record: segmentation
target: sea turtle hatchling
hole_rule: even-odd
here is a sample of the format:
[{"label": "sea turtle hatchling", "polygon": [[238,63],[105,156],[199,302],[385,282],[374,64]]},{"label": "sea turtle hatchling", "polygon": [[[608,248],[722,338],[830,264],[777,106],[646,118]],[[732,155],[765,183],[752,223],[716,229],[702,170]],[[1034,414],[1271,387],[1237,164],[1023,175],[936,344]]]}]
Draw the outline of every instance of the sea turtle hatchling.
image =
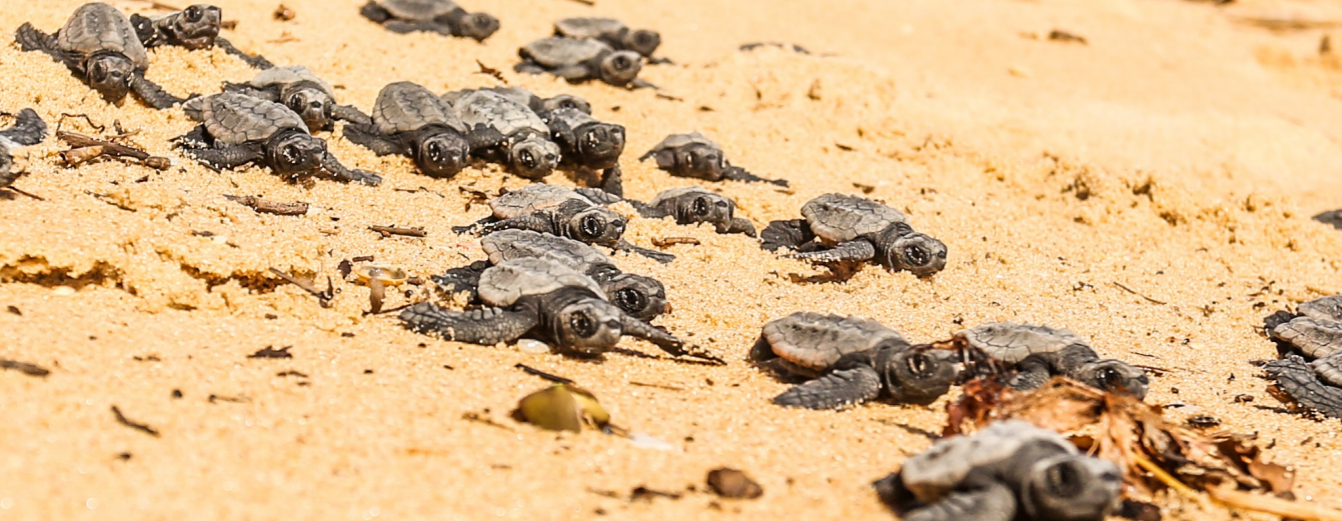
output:
[{"label": "sea turtle hatchling", "polygon": [[667,311],[668,307],[664,284],[650,277],[623,272],[611,262],[608,257],[587,244],[559,236],[527,230],[500,230],[481,238],[482,248],[488,256],[488,262],[480,261],[467,266],[451,269],[442,275],[431,278],[446,293],[466,292],[474,294],[479,283],[480,274],[490,266],[521,258],[542,258],[558,262],[586,275],[595,281],[614,304],[626,313],[641,320],[649,320]]},{"label": "sea turtle hatchling", "polygon": [[561,186],[544,184],[532,184],[521,189],[504,194],[490,201],[492,214],[472,225],[452,228],[455,233],[474,233],[482,235],[505,229],[521,229],[552,234],[585,243],[606,246],[618,250],[630,251],[664,263],[675,260],[673,255],[637,247],[622,239],[627,223],[622,215],[593,201],[578,190]]},{"label": "sea turtle hatchling", "polygon": [[800,312],[769,322],[763,327],[761,336],[750,353],[750,358],[760,366],[795,375],[816,378],[791,388],[774,399],[775,404],[816,409],[832,409],[883,397],[892,402],[927,404],[945,394],[958,375],[957,357],[953,351],[912,347],[899,333],[875,321],[852,316],[828,315],[810,312]]},{"label": "sea turtle hatchling", "polygon": [[206,166],[216,170],[229,169],[252,163],[264,165],[288,181],[306,180],[310,175],[324,172],[336,180],[345,182],[354,181],[369,185],[381,184],[380,176],[364,170],[349,170],[327,151],[326,142],[310,135],[309,130],[298,115],[283,105],[237,93],[226,92],[205,97],[199,105],[202,123],[191,132],[174,140],[191,156]]},{"label": "sea turtle hatchling", "polygon": [[681,340],[625,313],[611,303],[595,281],[562,263],[542,258],[518,258],[489,268],[481,274],[478,289],[481,300],[490,307],[469,311],[449,311],[429,303],[415,304],[402,312],[399,317],[406,327],[416,332],[440,335],[444,339],[487,345],[513,341],[525,336],[544,341],[564,352],[588,357],[610,351],[624,335],[645,339],[667,352],[677,356],[689,354]]},{"label": "sea turtle hatchling", "polygon": [[63,27],[54,35],[47,34],[26,23],[17,28],[15,39],[23,51],[41,51],[66,66],[110,103],[121,105],[128,93],[133,92],[148,105],[156,109],[168,108],[182,101],[144,77],[149,65],[148,56],[129,20],[116,8],[104,3],[87,3],[76,9]]},{"label": "sea turtle hatchling", "polygon": [[1313,411],[1328,417],[1342,419],[1342,349],[1308,362],[1297,354],[1288,354],[1283,358],[1266,364],[1265,371],[1275,382],[1274,394],[1307,410]]},{"label": "sea turtle hatchling", "polygon": [[378,0],[370,1],[361,8],[361,15],[395,33],[426,32],[433,32],[445,35],[471,38],[477,41],[485,40],[499,29],[499,19],[484,13],[469,13],[450,0]]},{"label": "sea turtle hatchling", "polygon": [[719,234],[744,234],[751,237],[756,237],[755,227],[750,220],[735,216],[736,204],[732,199],[697,186],[692,186],[666,190],[659,193],[648,203],[631,200],[626,200],[645,218],[658,219],[672,217],[678,225],[690,225],[704,223],[712,225]]},{"label": "sea turtle hatchling", "polygon": [[550,73],[573,83],[580,83],[591,80],[598,80],[614,86],[625,87],[647,87],[646,82],[639,81],[637,77],[642,67],[642,57],[636,52],[616,50],[602,41],[590,39],[557,37],[552,36],[528,43],[519,49],[520,62],[514,68],[517,72],[532,74]]},{"label": "sea turtle hatchling", "polygon": [[997,521],[1032,520],[1101,521],[1116,508],[1122,484],[1122,474],[1118,466],[1109,461],[1081,454],[1071,442],[1056,433],[1020,420],[1007,420],[994,423],[974,434],[943,438],[927,450],[906,460],[899,471],[873,484],[882,500],[893,507],[904,521]]},{"label": "sea turtle hatchling", "polygon": [[[224,82],[223,91],[235,92],[283,104],[299,115],[311,131],[330,131],[334,129],[334,120],[344,120],[355,124],[368,125],[372,123],[371,118],[352,106],[336,104],[334,88],[303,65],[268,68],[259,72],[253,79],[245,83]],[[194,107],[195,99],[183,104],[188,116],[198,119],[199,109]]]},{"label": "sea turtle hatchling", "polygon": [[819,196],[806,203],[801,210],[804,219],[772,222],[761,234],[763,248],[775,251],[784,247],[799,250],[787,257],[822,263],[836,263],[875,260],[890,270],[906,270],[920,277],[928,277],[942,270],[946,265],[947,249],[941,241],[912,229],[903,214],[890,206],[862,197],[832,193]]},{"label": "sea turtle hatchling", "polygon": [[499,93],[487,90],[470,90],[444,94],[443,99],[449,101],[456,115],[467,128],[479,131],[489,130],[503,136],[497,146],[472,148],[472,155],[490,161],[504,164],[515,174],[528,179],[539,180],[550,174],[559,163],[561,152],[559,146],[550,139],[548,126],[538,115],[527,106]]},{"label": "sea turtle hatchling", "polygon": [[1271,339],[1296,350],[1311,358],[1321,358],[1342,350],[1342,295],[1333,295],[1300,304],[1295,314],[1284,311],[1277,312],[1265,319],[1265,329]]},{"label": "sea turtle hatchling", "polygon": [[275,66],[262,56],[244,53],[233,45],[228,40],[218,36],[222,26],[222,10],[217,6],[206,4],[196,4],[181,10],[150,18],[139,14],[131,14],[130,21],[138,37],[147,49],[165,45],[179,46],[191,50],[205,49],[217,46],[226,52],[239,58],[252,67],[260,69],[267,69]]},{"label": "sea turtle hatchling", "polygon": [[468,130],[449,105],[427,89],[412,82],[396,82],[386,86],[380,91],[373,110],[372,123],[368,125],[347,125],[344,130],[345,138],[370,150],[379,156],[397,154],[412,158],[420,171],[432,177],[449,178],[460,172],[466,165],[472,149],[496,146],[503,140],[497,131]]},{"label": "sea turtle hatchling", "polygon": [[[543,98],[522,87],[510,86],[504,86],[481,89],[496,93],[516,102],[529,107],[535,113],[545,119],[551,111],[563,108],[574,109],[585,114],[591,115],[591,104],[584,99],[578,96],[570,94],[560,94],[550,98]],[[449,93],[444,95],[452,97],[453,93]]]},{"label": "sea turtle hatchling", "polygon": [[548,112],[542,117],[550,132],[550,139],[560,147],[561,161],[560,166],[572,170],[583,172],[601,171],[601,177],[597,182],[600,189],[617,196],[623,196],[622,182],[619,160],[626,143],[625,128],[621,125],[600,121],[578,108],[560,108]]},{"label": "sea turtle hatchling", "polygon": [[642,161],[652,158],[656,161],[658,168],[678,177],[686,177],[714,181],[730,180],[744,182],[763,182],[785,187],[789,186],[787,180],[772,180],[761,178],[739,167],[731,165],[726,158],[726,154],[721,147],[698,132],[670,135],[638,159]]},{"label": "sea turtle hatchling", "polygon": [[1007,383],[1013,389],[1028,390],[1039,388],[1053,376],[1063,375],[1101,390],[1130,394],[1139,399],[1143,399],[1149,387],[1149,379],[1142,370],[1119,360],[1101,359],[1085,341],[1070,330],[1038,325],[999,322],[986,324],[956,332],[954,340],[978,350],[1012,368],[1014,372]]},{"label": "sea turtle hatchling", "polygon": [[25,108],[18,113],[12,126],[0,131],[0,188],[9,188],[21,173],[12,171],[13,165],[12,155],[15,149],[40,143],[47,136],[47,125],[33,109]]},{"label": "sea turtle hatchling", "polygon": [[652,55],[660,45],[661,39],[659,32],[644,29],[632,30],[621,21],[611,18],[589,17],[574,17],[558,20],[554,25],[556,36],[599,40],[618,50],[632,51],[652,61]]}]

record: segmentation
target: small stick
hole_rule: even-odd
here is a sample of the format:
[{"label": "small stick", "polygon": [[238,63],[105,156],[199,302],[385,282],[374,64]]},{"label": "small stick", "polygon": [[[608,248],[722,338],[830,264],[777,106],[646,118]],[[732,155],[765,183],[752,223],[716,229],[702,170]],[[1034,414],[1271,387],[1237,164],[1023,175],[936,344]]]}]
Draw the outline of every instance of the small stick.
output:
[{"label": "small stick", "polygon": [[87,135],[69,131],[57,131],[57,138],[70,144],[73,148],[67,151],[61,152],[61,156],[71,167],[101,156],[124,157],[135,159],[145,165],[155,169],[162,170],[171,166],[171,162],[168,158],[151,155],[145,151],[92,137]]},{"label": "small stick", "polygon": [[37,200],[41,201],[45,201],[45,198],[25,191],[11,185],[9,186],[3,187],[14,192],[28,197]]},{"label": "small stick", "polygon": [[596,4],[595,0],[571,0],[584,5],[591,6],[597,5]]},{"label": "small stick", "polygon": [[117,406],[113,405],[111,409],[115,416],[118,422],[126,426],[146,433],[154,437],[159,437],[160,433],[147,425],[129,420],[122,413]]},{"label": "small stick", "polygon": [[40,377],[44,377],[51,373],[50,371],[34,364],[12,360],[0,359],[0,369],[8,370],[13,369],[30,376]]},{"label": "small stick", "polygon": [[479,67],[479,72],[477,73],[490,75],[505,85],[508,85],[508,81],[499,70],[492,68],[486,65],[477,58],[476,62]]},{"label": "small stick", "polygon": [[528,366],[524,364],[518,363],[514,367],[522,370],[527,373],[558,384],[575,384],[576,382],[570,379],[545,372]]},{"label": "small stick", "polygon": [[1254,494],[1230,489],[1216,488],[1208,491],[1213,500],[1230,507],[1276,515],[1285,518],[1309,521],[1342,521],[1342,512],[1319,505],[1314,505],[1270,496]]},{"label": "small stick", "polygon": [[390,226],[375,226],[369,226],[370,230],[383,234],[384,237],[391,235],[397,235],[415,237],[426,237],[427,233],[421,228],[405,228]]},{"label": "small stick", "polygon": [[656,388],[675,391],[683,391],[683,388],[669,385],[652,383],[648,383],[636,381],[629,381],[628,383],[635,386]]},{"label": "small stick", "polygon": [[333,283],[328,276],[328,289],[324,292],[319,291],[309,282],[298,279],[275,268],[270,268],[269,271],[278,276],[287,282],[295,285],[317,298],[322,307],[329,307],[330,301],[334,296],[333,287]]},{"label": "small stick", "polygon": [[1165,305],[1168,303],[1151,298],[1140,293],[1126,286],[1121,283],[1115,281],[1111,283],[1115,285],[1115,286],[1132,294],[1140,297],[1152,303],[1161,305]]},{"label": "small stick", "polygon": [[692,245],[700,245],[701,243],[698,239],[691,237],[668,237],[664,238],[655,238],[651,241],[654,246],[660,247],[664,247],[681,244]]},{"label": "small stick", "polygon": [[514,430],[512,428],[494,421],[490,418],[486,417],[479,413],[475,412],[464,412],[461,418],[464,420],[483,424],[510,431]]},{"label": "small stick", "polygon": [[258,197],[250,196],[237,196],[225,194],[222,196],[229,200],[251,208],[259,213],[267,213],[279,215],[293,216],[306,214],[309,208],[309,204],[302,202],[278,202]]}]

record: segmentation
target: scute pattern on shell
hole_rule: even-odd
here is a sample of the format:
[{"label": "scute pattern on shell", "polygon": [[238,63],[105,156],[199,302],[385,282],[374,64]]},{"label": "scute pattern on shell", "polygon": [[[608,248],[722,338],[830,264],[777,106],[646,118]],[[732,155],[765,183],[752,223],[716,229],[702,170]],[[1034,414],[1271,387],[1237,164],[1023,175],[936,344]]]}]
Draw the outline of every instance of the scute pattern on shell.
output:
[{"label": "scute pattern on shell", "polygon": [[709,145],[716,148],[720,148],[717,144],[698,132],[695,131],[690,133],[669,135],[651,149],[654,152],[673,148],[677,148],[692,144],[702,144]]},{"label": "scute pattern on shell", "polygon": [[1297,311],[1300,314],[1319,321],[1329,321],[1342,323],[1342,295],[1333,295],[1302,303],[1298,306]]},{"label": "scute pattern on shell", "polygon": [[450,12],[457,8],[456,4],[447,0],[383,0],[378,4],[385,9],[395,17],[399,19],[413,21],[429,21],[436,17]]},{"label": "scute pattern on shell", "polygon": [[300,117],[288,108],[280,104],[247,96],[242,94],[225,92],[207,97],[201,104],[201,112],[206,130],[216,141],[230,145],[239,145],[244,143],[267,139],[280,130],[289,128],[300,129],[307,134],[308,129]]},{"label": "scute pattern on shell", "polygon": [[468,128],[474,128],[479,125],[493,128],[506,136],[523,129],[531,129],[548,136],[549,129],[544,121],[526,106],[496,92],[478,90],[464,95],[453,102],[453,108],[463,124]]},{"label": "scute pattern on shell", "polygon": [[120,52],[129,58],[137,69],[146,69],[149,65],[147,53],[128,18],[113,6],[103,3],[88,3],[78,8],[58,33],[57,44],[61,50],[85,55],[104,50]]},{"label": "scute pattern on shell", "polygon": [[1316,319],[1308,316],[1303,316],[1279,325],[1271,331],[1271,335],[1294,346],[1310,357],[1323,357],[1335,352],[1342,351],[1342,323]]},{"label": "scute pattern on shell", "polygon": [[861,236],[877,233],[895,223],[906,222],[905,216],[897,210],[886,205],[864,198],[842,194],[825,194],[806,203],[801,211],[815,235],[825,240],[837,243],[849,241]]},{"label": "scute pattern on shell", "polygon": [[481,300],[490,305],[504,307],[512,305],[520,298],[530,295],[542,295],[569,286],[585,287],[605,300],[606,296],[595,282],[585,275],[561,263],[546,259],[532,258],[524,258],[508,261],[491,267],[481,274],[478,291]]},{"label": "scute pattern on shell", "polygon": [[1342,350],[1338,350],[1328,355],[1310,362],[1310,365],[1321,380],[1329,384],[1342,388]]},{"label": "scute pattern on shell", "polygon": [[466,129],[450,108],[444,105],[440,98],[422,86],[409,82],[397,82],[388,85],[381,90],[376,101],[372,118],[380,133],[388,135],[414,131],[429,125],[441,125],[463,133]]},{"label": "scute pattern on shell", "polygon": [[597,40],[572,38],[552,37],[534,41],[525,45],[522,50],[530,58],[542,66],[549,68],[555,68],[582,63],[592,59],[604,52],[613,51],[611,47]]},{"label": "scute pattern on shell", "polygon": [[318,77],[306,67],[301,65],[274,67],[262,71],[248,84],[257,88],[265,88],[271,86],[285,86],[305,81],[314,83],[329,96],[335,97],[334,89],[330,84]]},{"label": "scute pattern on shell", "polygon": [[563,264],[577,271],[586,271],[589,266],[610,262],[606,256],[594,248],[584,243],[563,237],[528,230],[506,229],[481,237],[481,244],[491,263],[496,265],[520,258],[542,258]]},{"label": "scute pattern on shell", "polygon": [[830,367],[845,354],[871,349],[884,342],[907,343],[899,333],[875,321],[853,316],[829,315],[811,312],[799,312],[767,323],[762,329],[762,334],[776,354],[794,364],[817,371]]},{"label": "scute pattern on shell", "polygon": [[920,502],[933,503],[956,487],[973,468],[997,462],[1011,457],[1021,446],[1034,441],[1042,441],[1054,444],[1070,454],[1078,454],[1076,448],[1057,433],[1020,420],[1008,420],[997,422],[972,435],[961,435],[942,439],[928,449],[905,460],[900,472],[901,480]]},{"label": "scute pattern on shell", "polygon": [[555,28],[558,33],[573,38],[597,38],[603,35],[617,33],[627,27],[624,23],[616,19],[595,17],[576,17],[559,20],[555,24]]},{"label": "scute pattern on shell", "polygon": [[532,184],[521,189],[504,194],[490,201],[490,206],[496,218],[507,219],[530,214],[542,210],[555,207],[569,200],[577,200],[590,203],[590,200],[570,188],[555,185],[543,184]]},{"label": "scute pattern on shell", "polygon": [[685,187],[667,190],[659,193],[649,204],[655,206],[665,201],[689,194],[705,194],[714,197],[725,197],[698,186]]},{"label": "scute pattern on shell", "polygon": [[1073,344],[1087,344],[1082,338],[1069,330],[1049,327],[1007,322],[985,324],[958,332],[955,336],[972,346],[981,349],[994,358],[1009,364],[1017,363],[1032,354],[1056,352]]}]

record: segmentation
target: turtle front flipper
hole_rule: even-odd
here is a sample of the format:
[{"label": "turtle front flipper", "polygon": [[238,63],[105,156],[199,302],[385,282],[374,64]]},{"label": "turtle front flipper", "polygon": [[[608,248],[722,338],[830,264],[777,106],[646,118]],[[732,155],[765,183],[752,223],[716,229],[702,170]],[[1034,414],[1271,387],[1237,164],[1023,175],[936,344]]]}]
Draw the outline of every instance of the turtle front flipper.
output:
[{"label": "turtle front flipper", "polygon": [[492,216],[488,216],[470,225],[462,226],[455,226],[451,228],[452,232],[458,234],[462,234],[483,235],[481,233],[485,226],[496,222],[499,220]]},{"label": "turtle front flipper", "polygon": [[880,396],[882,387],[880,375],[873,367],[860,365],[849,368],[834,370],[821,377],[796,386],[774,398],[773,403],[783,406],[823,410],[834,409],[874,399]]},{"label": "turtle front flipper", "polygon": [[130,85],[132,89],[141,100],[151,107],[158,110],[162,110],[170,108],[178,104],[183,103],[184,99],[173,95],[168,92],[160,86],[144,77],[142,72],[137,72],[133,77]]},{"label": "turtle front flipper", "polygon": [[626,200],[630,205],[634,207],[641,217],[651,219],[659,219],[667,217],[672,217],[672,214],[660,208],[648,205],[648,204],[640,201],[632,200]]},{"label": "turtle front flipper", "polygon": [[47,125],[31,108],[24,108],[17,116],[14,125],[10,128],[0,132],[0,142],[8,141],[21,146],[30,146],[41,142],[47,136]]},{"label": "turtle front flipper", "polygon": [[476,300],[481,276],[485,270],[489,268],[490,264],[484,261],[478,261],[470,265],[449,269],[444,274],[430,277],[432,281],[444,292],[451,294],[464,292],[468,293],[468,299],[472,301]]},{"label": "turtle front flipper", "polygon": [[1299,356],[1292,354],[1285,358],[1268,363],[1264,370],[1276,383],[1277,387],[1303,408],[1309,409],[1333,418],[1342,418],[1342,388],[1327,385],[1319,379],[1314,369]]},{"label": "turtle front flipper", "polygon": [[1027,356],[1015,365],[1015,374],[1006,382],[1008,386],[1016,390],[1032,390],[1043,386],[1052,376],[1054,361],[1057,357],[1055,353],[1038,353]]},{"label": "turtle front flipper", "polygon": [[402,311],[399,317],[406,328],[419,333],[437,335],[446,340],[466,342],[481,345],[494,345],[499,343],[515,341],[538,324],[538,316],[532,312],[507,310],[499,308],[487,308],[463,312],[448,311],[431,304],[421,302]]},{"label": "turtle front flipper", "polygon": [[334,119],[346,121],[353,125],[372,125],[372,118],[355,107],[347,105],[335,105],[332,109],[332,115]]},{"label": "turtle front flipper", "polygon": [[850,261],[865,261],[874,258],[876,254],[875,247],[867,240],[856,240],[841,243],[831,249],[809,252],[802,252],[785,255],[785,257],[820,263]]},{"label": "turtle front flipper", "polygon": [[546,69],[535,63],[530,61],[524,61],[514,65],[514,71],[520,73],[538,75],[546,73]]},{"label": "turtle front flipper", "polygon": [[1017,506],[1014,494],[1006,485],[994,481],[982,488],[972,490],[951,492],[934,503],[902,514],[900,518],[904,521],[1010,521],[1015,517]]},{"label": "turtle front flipper", "polygon": [[275,68],[274,64],[264,57],[258,54],[254,55],[246,53],[236,47],[226,39],[222,37],[216,37],[214,41],[215,46],[219,47],[227,53],[240,59],[253,68],[261,70]]},{"label": "turtle front flipper", "polygon": [[250,147],[240,145],[221,148],[186,148],[186,153],[201,164],[215,171],[230,170],[248,164],[262,160],[264,155]]},{"label": "turtle front flipper", "polygon": [[474,226],[471,231],[478,235],[485,235],[498,231],[508,229],[528,230],[537,232],[553,234],[557,231],[550,220],[540,216],[532,214],[501,220],[496,220]]},{"label": "turtle front flipper", "polygon": [[329,174],[333,179],[344,182],[356,182],[370,186],[376,186],[380,185],[382,181],[382,177],[375,173],[359,169],[350,169],[346,167],[336,159],[334,155],[327,153],[323,155],[321,165],[323,170]]},{"label": "turtle front flipper", "polygon": [[45,53],[56,61],[65,65],[72,70],[79,70],[79,63],[59,48],[55,36],[37,29],[29,23],[25,23],[16,30],[15,40],[19,45],[21,50],[26,52],[37,51]]},{"label": "turtle front flipper", "polygon": [[627,315],[621,318],[621,329],[623,334],[645,340],[656,345],[664,351],[674,356],[695,358],[718,365],[726,365],[725,361],[714,355],[700,351],[696,348],[687,348],[683,341],[678,338],[634,317]]},{"label": "turtle front flipper", "polygon": [[677,258],[673,255],[640,247],[621,239],[612,248],[617,251],[628,251],[654,260],[664,264],[672,262]]},{"label": "turtle front flipper", "polygon": [[785,248],[796,250],[815,239],[815,235],[810,229],[806,221],[802,219],[794,219],[792,220],[784,220],[772,221],[760,234],[763,249],[773,251]]},{"label": "turtle front flipper", "polygon": [[372,128],[371,124],[354,124],[346,125],[343,132],[344,137],[349,141],[368,149],[378,156],[395,155],[410,155],[410,151],[397,140],[390,139]]},{"label": "turtle front flipper", "polygon": [[616,197],[624,198],[622,179],[622,171],[618,164],[603,170],[600,184],[598,188]]},{"label": "turtle front flipper", "polygon": [[723,174],[723,179],[745,182],[767,183],[786,188],[789,186],[789,181],[780,179],[768,179],[759,177],[742,168],[733,166],[729,166]]},{"label": "turtle front flipper", "polygon": [[731,220],[729,225],[720,233],[733,234],[743,234],[749,237],[755,238],[757,234],[754,224],[749,220],[744,218],[736,217]]},{"label": "turtle front flipper", "polygon": [[392,18],[391,13],[379,5],[374,1],[371,0],[360,8],[360,14],[371,21],[379,24],[384,23]]}]

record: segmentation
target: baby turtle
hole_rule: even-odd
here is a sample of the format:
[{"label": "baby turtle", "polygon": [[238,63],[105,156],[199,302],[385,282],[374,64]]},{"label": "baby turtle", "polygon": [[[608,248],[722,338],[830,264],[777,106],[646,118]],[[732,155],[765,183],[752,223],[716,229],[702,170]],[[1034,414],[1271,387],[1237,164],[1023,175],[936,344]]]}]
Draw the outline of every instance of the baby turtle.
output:
[{"label": "baby turtle", "polygon": [[[335,120],[344,120],[355,124],[368,125],[372,123],[371,118],[352,106],[336,104],[334,88],[304,66],[299,66],[273,67],[262,71],[249,82],[240,84],[225,82],[222,89],[227,92],[235,92],[283,104],[299,115],[311,131],[333,131]],[[189,116],[196,118],[199,112],[197,108],[193,113],[193,100],[186,103],[184,108]]]},{"label": "baby turtle", "polygon": [[810,312],[799,312],[770,322],[763,327],[762,334],[750,353],[750,358],[761,366],[793,375],[817,378],[796,386],[773,399],[775,404],[813,409],[833,409],[883,397],[892,402],[926,404],[945,394],[958,375],[955,352],[948,350],[935,350],[912,347],[899,333],[877,322],[853,316],[827,315]]},{"label": "baby turtle", "polygon": [[664,263],[675,260],[673,255],[637,247],[622,239],[627,223],[623,216],[595,202],[576,190],[556,185],[535,184],[502,195],[489,202],[493,214],[472,225],[452,228],[455,233],[470,233],[487,234],[506,229],[520,229],[552,234],[590,244],[595,244],[636,253]]},{"label": "baby turtle", "polygon": [[1074,445],[1058,434],[1020,420],[998,421],[971,436],[962,435],[941,439],[929,449],[906,460],[899,472],[874,483],[882,500],[893,507],[904,521],[993,521],[1038,520],[1101,521],[1116,507],[1122,483],[1122,472],[1111,462],[1079,453]]},{"label": "baby turtle", "polygon": [[1308,362],[1297,354],[1288,354],[1284,358],[1270,362],[1264,367],[1268,376],[1275,380],[1276,387],[1273,394],[1279,396],[1288,402],[1292,402],[1307,410],[1313,411],[1328,417],[1342,419],[1342,349]]},{"label": "baby turtle", "polygon": [[13,164],[12,154],[16,148],[34,145],[44,140],[47,134],[47,125],[34,110],[27,108],[20,111],[11,127],[0,131],[0,188],[10,187],[19,176],[21,172],[12,172]]},{"label": "baby turtle", "polygon": [[205,97],[199,105],[202,123],[190,133],[175,140],[191,156],[213,170],[230,169],[252,163],[260,163],[290,182],[302,180],[323,171],[336,180],[344,182],[356,181],[368,185],[380,184],[381,176],[361,170],[349,170],[327,151],[326,142],[310,135],[309,130],[297,114],[280,104],[236,93],[226,92]]},{"label": "baby turtle", "polygon": [[437,96],[422,86],[409,82],[397,82],[385,86],[380,92],[373,110],[372,125],[346,125],[344,132],[347,139],[371,150],[379,156],[394,154],[404,155],[412,158],[421,172],[432,177],[450,178],[466,167],[471,148],[484,148],[497,145],[502,139],[497,132],[469,131],[452,109]]},{"label": "baby turtle", "polygon": [[168,108],[182,101],[143,76],[149,66],[148,55],[130,22],[119,10],[105,3],[88,3],[76,9],[64,26],[54,35],[46,34],[26,22],[16,30],[16,40],[23,51],[41,51],[66,66],[78,77],[99,93],[106,101],[120,106],[128,93],[133,92],[148,105],[156,109]]},{"label": "baby turtle", "polygon": [[674,218],[677,224],[686,225],[705,223],[712,225],[719,234],[743,234],[753,237],[757,236],[754,225],[747,219],[735,216],[736,204],[732,199],[697,186],[692,186],[667,190],[659,193],[650,203],[628,200],[643,217],[657,219],[668,217]]},{"label": "baby turtle", "polygon": [[787,180],[771,180],[758,177],[743,169],[732,165],[727,161],[725,153],[719,145],[697,132],[692,132],[687,134],[672,134],[639,158],[641,162],[653,157],[659,168],[675,176],[715,181],[730,180],[744,182],[763,182],[785,187],[789,186]]},{"label": "baby turtle", "polygon": [[1101,359],[1085,341],[1070,330],[1024,324],[1003,322],[985,324],[956,333],[955,339],[1013,368],[1014,372],[1007,384],[1018,390],[1037,389],[1053,376],[1062,375],[1079,381],[1097,389],[1118,393],[1128,393],[1142,400],[1149,387],[1149,379],[1142,370],[1119,360]]},{"label": "baby turtle", "polygon": [[485,345],[514,341],[525,336],[547,342],[564,352],[582,356],[598,355],[612,349],[624,335],[645,339],[677,357],[689,354],[681,340],[628,315],[612,304],[596,282],[562,263],[542,258],[518,258],[492,267],[481,273],[478,290],[480,299],[490,307],[466,312],[448,311],[429,303],[419,303],[403,311],[399,317],[406,327],[416,332],[436,334],[446,339]]},{"label": "baby turtle", "polygon": [[469,13],[450,0],[380,0],[369,2],[362,7],[360,13],[366,18],[381,25],[390,31],[402,34],[421,31],[459,37],[466,37],[481,41],[485,40],[499,29],[499,19],[484,13]]},{"label": "baby turtle", "polygon": [[543,117],[550,132],[550,137],[560,148],[562,167],[583,171],[603,171],[598,187],[617,196],[623,195],[619,158],[624,149],[626,141],[625,128],[618,124],[602,122],[577,108],[560,108],[551,111]]},{"label": "baby turtle", "polygon": [[640,87],[649,86],[644,82],[639,82],[637,76],[642,66],[642,57],[631,51],[620,51],[599,40],[558,37],[548,37],[527,44],[518,50],[523,61],[513,68],[518,72],[532,74],[548,73],[563,78],[571,83],[579,83],[591,80],[599,80],[614,86],[626,87]]},{"label": "baby turtle", "polygon": [[239,50],[227,40],[218,36],[222,26],[222,12],[219,7],[207,4],[196,4],[181,10],[151,18],[138,14],[131,15],[130,21],[138,37],[147,49],[165,45],[179,46],[191,50],[205,49],[217,46],[229,54],[236,56],[254,68],[263,69],[274,67],[271,62],[259,55],[253,56]]},{"label": "baby turtle", "polygon": [[591,115],[591,104],[579,96],[568,94],[562,94],[549,98],[542,98],[527,89],[520,87],[490,87],[492,88],[481,89],[499,94],[513,101],[528,107],[540,117],[547,119],[550,112],[562,108],[575,109],[585,114]]},{"label": "baby turtle", "polygon": [[549,129],[545,122],[526,105],[521,104],[499,93],[487,90],[474,90],[445,94],[443,99],[449,101],[456,115],[467,128],[480,132],[490,131],[502,135],[497,146],[471,149],[472,154],[487,160],[507,165],[510,171],[524,178],[536,180],[542,179],[551,173],[560,161],[560,147],[549,138]]},{"label": "baby turtle", "polygon": [[786,257],[822,263],[839,263],[875,260],[890,270],[906,270],[919,277],[928,277],[942,270],[946,264],[947,248],[941,241],[913,230],[902,213],[886,205],[860,197],[832,193],[817,197],[804,205],[801,212],[805,219],[773,222],[761,233],[764,249],[775,250],[785,247],[800,250]]},{"label": "baby turtle", "polygon": [[1277,312],[1265,319],[1265,328],[1270,338],[1285,347],[1291,347],[1311,358],[1321,358],[1342,350],[1342,295],[1334,295],[1299,304],[1295,314],[1284,311]]},{"label": "baby turtle", "polygon": [[559,236],[527,230],[502,230],[481,238],[481,244],[489,259],[463,267],[450,269],[443,275],[431,278],[444,292],[451,293],[465,291],[474,294],[478,285],[480,274],[490,266],[521,258],[543,258],[563,264],[592,278],[618,307],[626,313],[641,320],[649,320],[667,311],[668,307],[664,285],[655,279],[640,275],[624,273],[603,254],[587,244]]},{"label": "baby turtle", "polygon": [[661,42],[660,34],[651,30],[632,30],[619,20],[610,18],[588,17],[573,17],[557,21],[554,25],[556,36],[574,38],[600,40],[614,49],[634,52],[650,60]]}]

